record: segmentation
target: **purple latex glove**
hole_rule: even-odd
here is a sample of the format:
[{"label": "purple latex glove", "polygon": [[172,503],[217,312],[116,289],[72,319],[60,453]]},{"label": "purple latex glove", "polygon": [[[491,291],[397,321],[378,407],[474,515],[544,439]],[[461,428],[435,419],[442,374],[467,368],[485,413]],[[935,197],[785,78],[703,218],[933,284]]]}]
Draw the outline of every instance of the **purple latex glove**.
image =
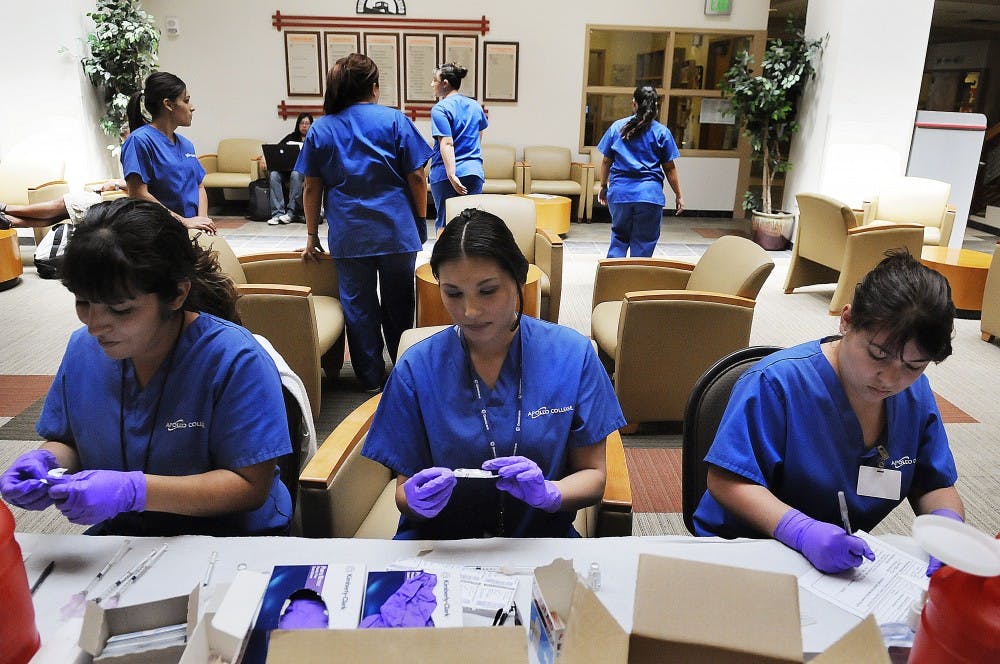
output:
[{"label": "purple latex glove", "polygon": [[540,468],[534,461],[522,456],[510,456],[492,459],[482,463],[482,469],[497,472],[499,476],[496,484],[497,488],[534,507],[549,512],[558,512],[562,502],[562,495],[553,482],[546,480]]},{"label": "purple latex glove", "polygon": [[329,618],[326,605],[314,591],[302,590],[293,593],[288,606],[280,616],[278,624],[278,629],[324,629],[328,627]]},{"label": "purple latex glove", "polygon": [[48,471],[57,467],[58,463],[55,457],[50,451],[42,449],[34,449],[23,454],[17,458],[0,478],[0,493],[6,501],[21,508],[31,510],[43,510],[54,503],[48,494]]},{"label": "purple latex glove", "polygon": [[105,470],[86,470],[72,475],[67,475],[59,480],[53,479],[49,491],[49,495],[59,509],[71,522],[84,525],[90,525],[102,522],[123,512],[145,510],[147,488],[145,476],[141,471],[128,472]]},{"label": "purple latex glove", "polygon": [[814,567],[825,573],[836,573],[860,566],[864,558],[874,561],[875,555],[864,540],[856,536],[848,535],[842,527],[813,519],[795,509],[791,509],[783,515],[774,531],[773,536],[779,541],[803,554]]},{"label": "purple latex glove", "polygon": [[419,572],[404,581],[398,590],[385,600],[378,613],[370,615],[361,621],[358,628],[403,627],[434,627],[431,616],[436,606],[436,598],[433,592],[437,580],[436,575],[423,572]]},{"label": "purple latex glove", "polygon": [[[952,510],[945,508],[932,510],[931,514],[937,515],[965,523],[962,516]],[[932,576],[942,565],[941,561],[933,556],[929,556],[929,562],[925,573],[927,577]]]},{"label": "purple latex glove", "polygon": [[447,505],[457,481],[453,473],[450,469],[439,467],[433,467],[420,471],[408,479],[403,486],[408,505],[413,512],[425,518],[431,518],[437,515]]}]

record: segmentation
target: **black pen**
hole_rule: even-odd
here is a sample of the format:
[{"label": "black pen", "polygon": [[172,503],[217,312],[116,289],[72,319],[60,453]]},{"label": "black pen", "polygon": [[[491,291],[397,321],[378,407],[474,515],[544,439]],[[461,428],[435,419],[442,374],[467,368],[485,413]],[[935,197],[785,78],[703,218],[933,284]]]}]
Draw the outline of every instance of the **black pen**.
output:
[{"label": "black pen", "polygon": [[30,593],[33,595],[36,591],[50,574],[54,568],[54,560],[48,563],[30,589]]}]

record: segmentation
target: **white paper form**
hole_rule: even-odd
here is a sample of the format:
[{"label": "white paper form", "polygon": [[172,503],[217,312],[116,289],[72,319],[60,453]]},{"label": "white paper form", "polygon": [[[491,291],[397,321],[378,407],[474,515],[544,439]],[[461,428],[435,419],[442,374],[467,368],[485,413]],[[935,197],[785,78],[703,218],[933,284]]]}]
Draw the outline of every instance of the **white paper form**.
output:
[{"label": "white paper form", "polygon": [[875,561],[864,561],[860,567],[838,574],[827,574],[814,569],[799,577],[799,584],[803,589],[844,609],[861,618],[873,613],[879,625],[893,622],[906,623],[911,604],[921,598],[922,591],[927,590],[928,582],[925,573],[927,563],[863,531],[856,531],[855,535],[864,539],[875,554]]}]

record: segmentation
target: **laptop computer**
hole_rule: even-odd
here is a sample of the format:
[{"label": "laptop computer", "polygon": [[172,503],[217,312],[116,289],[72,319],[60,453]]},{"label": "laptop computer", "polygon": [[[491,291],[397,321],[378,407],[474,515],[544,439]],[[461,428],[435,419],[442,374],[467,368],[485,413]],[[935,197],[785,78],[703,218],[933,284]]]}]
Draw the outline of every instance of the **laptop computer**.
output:
[{"label": "laptop computer", "polygon": [[289,172],[293,170],[300,151],[300,146],[296,144],[265,144],[261,146],[268,170],[272,170],[284,172]]}]

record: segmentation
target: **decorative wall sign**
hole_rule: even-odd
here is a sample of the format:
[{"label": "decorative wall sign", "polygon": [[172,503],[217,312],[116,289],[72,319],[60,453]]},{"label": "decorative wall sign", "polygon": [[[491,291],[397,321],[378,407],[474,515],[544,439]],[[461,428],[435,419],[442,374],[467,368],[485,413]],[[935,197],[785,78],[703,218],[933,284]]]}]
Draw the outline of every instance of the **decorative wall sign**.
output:
[{"label": "decorative wall sign", "polygon": [[360,52],[360,33],[356,32],[324,32],[325,56],[325,67],[328,72],[338,60],[351,54]]},{"label": "decorative wall sign", "polygon": [[519,42],[484,42],[484,74],[483,78],[484,100],[503,102],[517,101]]},{"label": "decorative wall sign", "polygon": [[468,74],[462,85],[461,92],[470,98],[478,99],[477,87],[478,75],[478,36],[443,35],[443,46],[444,56],[441,63],[456,63],[468,69]]},{"label": "decorative wall sign", "polygon": [[285,41],[287,91],[289,96],[322,96],[322,70],[319,32],[300,32],[288,31],[284,33]]},{"label": "decorative wall sign", "polygon": [[380,104],[396,108],[400,108],[399,34],[365,33],[365,54],[374,61],[379,70]]},{"label": "decorative wall sign", "polygon": [[356,14],[381,14],[404,15],[406,14],[405,0],[357,0]]},{"label": "decorative wall sign", "polygon": [[405,102],[427,102],[434,103],[436,99],[431,88],[431,84],[438,61],[438,39],[436,34],[404,34]]}]

